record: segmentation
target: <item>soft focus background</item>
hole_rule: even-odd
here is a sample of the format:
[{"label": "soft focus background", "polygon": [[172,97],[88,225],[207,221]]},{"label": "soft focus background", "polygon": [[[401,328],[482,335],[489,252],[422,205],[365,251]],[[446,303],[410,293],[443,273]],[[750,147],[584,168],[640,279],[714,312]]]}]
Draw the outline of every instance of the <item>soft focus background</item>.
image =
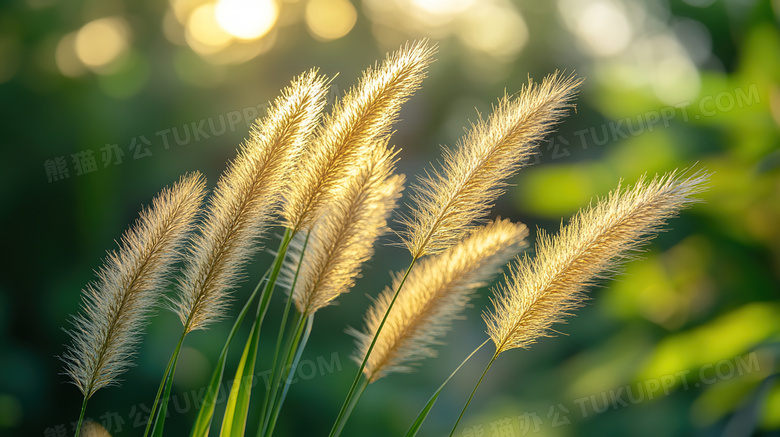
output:
[{"label": "soft focus background", "polygon": [[[694,166],[716,172],[704,202],[683,213],[621,277],[593,291],[591,303],[560,329],[562,335],[503,355],[487,376],[456,436],[688,435],[780,435],[780,131],[780,0],[551,0],[205,0],[133,1],[113,0],[13,0],[0,5],[0,119],[3,270],[0,285],[0,435],[71,436],[82,396],[60,373],[68,315],[78,310],[80,291],[144,203],[186,171],[202,170],[212,187],[254,119],[292,76],[315,65],[334,80],[331,97],[341,96],[367,67],[407,41],[427,36],[439,45],[437,60],[418,95],[406,105],[392,142],[401,148],[399,171],[414,176],[439,157],[438,144],[453,145],[478,112],[488,113],[496,98],[560,68],[587,78],[576,109],[540,151],[537,162],[511,181],[517,185],[499,200],[493,214],[524,222],[551,232],[592,199],[644,174]],[[323,435],[332,423],[355,371],[347,326],[358,327],[369,300],[389,282],[388,272],[406,267],[409,256],[387,236],[353,292],[321,312],[286,405],[277,435]],[[465,319],[457,321],[438,358],[426,361],[418,373],[386,377],[369,388],[344,432],[351,436],[401,436],[437,385],[485,336],[480,314],[490,293],[484,289]],[[162,309],[149,327],[136,366],[124,375],[122,387],[101,390],[91,399],[87,413],[114,435],[137,435],[181,326],[171,313]],[[185,435],[195,414],[197,394],[206,383],[230,322],[188,337],[175,383],[168,435]],[[423,428],[423,436],[447,433],[491,353],[486,347],[448,387]],[[258,255],[235,299],[241,304],[271,256]],[[266,348],[275,331],[278,297],[265,326]]]}]

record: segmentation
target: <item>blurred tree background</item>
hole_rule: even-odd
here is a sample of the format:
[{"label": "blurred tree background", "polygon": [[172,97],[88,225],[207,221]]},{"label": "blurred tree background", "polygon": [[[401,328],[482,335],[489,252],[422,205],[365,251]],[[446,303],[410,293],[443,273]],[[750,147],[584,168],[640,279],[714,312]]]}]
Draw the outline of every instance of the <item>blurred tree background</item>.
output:
[{"label": "blurred tree background", "polygon": [[[624,180],[631,183],[641,175],[697,165],[716,172],[702,203],[685,212],[619,278],[592,292],[591,303],[559,330],[565,334],[501,357],[488,375],[457,433],[464,436],[687,435],[780,435],[780,131],[780,1],[732,0],[514,0],[180,0],[135,2],[120,0],[13,0],[0,5],[1,190],[4,251],[0,291],[0,435],[71,436],[82,396],[60,373],[69,315],[78,310],[80,292],[106,252],[157,191],[186,171],[202,170],[212,187],[254,119],[292,76],[315,65],[333,80],[331,98],[343,95],[364,69],[408,40],[429,36],[440,48],[423,88],[405,107],[392,142],[402,148],[400,171],[412,176],[439,157],[438,144],[454,145],[470,121],[489,111],[495,99],[559,68],[587,78],[576,109],[538,153],[537,164],[523,170],[493,212],[535,229],[554,231],[578,209]],[[371,299],[389,282],[389,271],[404,268],[409,256],[387,236],[353,291],[320,314],[279,425],[278,435],[321,435],[331,426],[356,369],[347,326],[358,327]],[[441,380],[485,337],[480,315],[490,291],[483,289],[466,319],[457,321],[438,357],[427,361],[416,374],[390,376],[370,386],[344,433],[351,436],[400,436]],[[149,327],[135,367],[125,374],[121,387],[98,391],[86,412],[115,435],[137,435],[181,326],[175,316],[163,308]],[[175,400],[167,426],[170,435],[184,435],[195,416],[197,390],[205,385],[228,330],[230,321],[188,337],[174,386]],[[451,383],[423,427],[423,436],[447,432],[491,352],[485,349]],[[261,253],[253,263],[232,307],[240,306],[271,256]],[[267,351],[279,316],[270,314],[263,341]],[[235,346],[228,372],[240,357]],[[271,308],[281,309],[281,292]],[[258,369],[269,364],[262,354]]]}]

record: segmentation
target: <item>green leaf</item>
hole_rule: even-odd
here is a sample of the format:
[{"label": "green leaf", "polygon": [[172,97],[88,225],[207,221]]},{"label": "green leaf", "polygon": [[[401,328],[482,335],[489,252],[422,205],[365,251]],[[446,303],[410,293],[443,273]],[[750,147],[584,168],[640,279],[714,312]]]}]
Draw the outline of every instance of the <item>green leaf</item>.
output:
[{"label": "green leaf", "polygon": [[173,380],[180,351],[181,342],[175,351],[172,365],[169,372],[166,376],[167,379],[160,409],[152,430],[152,437],[162,437],[163,433],[164,425],[167,414],[167,408],[171,393]]},{"label": "green leaf", "polygon": [[[307,342],[310,335],[313,322],[313,314],[307,317],[301,314],[297,328],[292,340],[290,347],[286,353],[285,364],[282,369],[282,377],[279,382],[284,381],[284,385],[281,388],[281,393],[275,393],[280,388],[277,386],[273,386],[274,400],[271,404],[272,405],[265,435],[270,437],[272,435],[282,407],[289,387],[290,381],[289,377],[290,373],[294,373]],[[305,324],[305,332],[303,329]]]},{"label": "green leaf", "polygon": [[413,437],[416,435],[430,411],[435,403],[443,388],[442,385],[437,392],[431,397],[429,401],[419,414],[417,418],[407,433],[405,437]]},{"label": "green leaf", "polygon": [[159,420],[158,405],[160,401],[160,397],[164,394],[165,404],[165,411],[163,415],[163,424],[159,428],[161,433],[163,428],[165,415],[167,415],[167,400],[170,395],[171,385],[165,383],[172,380],[175,373],[175,365],[177,361],[186,332],[181,336],[167,365],[162,379],[155,397],[145,431],[143,436],[146,437],[157,428],[157,421]]},{"label": "green leaf", "polygon": [[405,437],[412,437],[416,435],[440,394],[446,385],[469,360],[483,347],[491,340],[487,339],[466,357],[461,363],[439,387],[435,393],[431,397],[425,407],[421,411],[407,433]]},{"label": "green leaf", "polygon": [[[208,436],[209,431],[215,407],[216,398],[218,393],[224,371],[226,358],[228,349],[228,345],[233,336],[231,335],[224,347],[211,378],[210,384],[207,389],[206,395],[202,404],[190,435],[194,437]],[[236,324],[240,324],[239,319]]]},{"label": "green leaf", "polygon": [[292,295],[296,285],[310,236],[310,231],[307,231],[303,244],[293,280],[289,288],[290,292],[288,297],[280,326],[273,358],[272,363],[273,363],[269,380],[273,381],[265,397],[260,416],[260,422],[258,429],[257,437],[262,437],[269,422],[271,411],[271,405],[275,402],[280,382],[280,371],[278,368],[282,343],[283,343],[286,326],[292,304],[293,299]]},{"label": "green leaf", "polygon": [[252,383],[259,344],[259,338],[261,326],[268,307],[275,284],[285,258],[288,246],[293,235],[291,230],[287,229],[281,243],[268,280],[260,297],[260,302],[250,336],[245,346],[240,363],[236,371],[236,381],[231,389],[221,429],[220,436],[243,436],[245,429],[251,395]]},{"label": "green leaf", "polygon": [[202,404],[190,435],[193,437],[204,437],[208,435],[214,412],[216,399],[224,372],[227,354],[231,343],[251,305],[265,281],[269,276],[271,269],[269,268],[263,276],[248,299],[238,316],[234,324],[224,345],[212,375],[204,400]]},{"label": "green leaf", "polygon": [[220,436],[243,436],[245,429],[251,393],[253,376],[257,353],[257,349],[259,342],[259,324],[254,324],[248,341],[246,345],[236,372],[236,378],[230,392],[221,429]]}]

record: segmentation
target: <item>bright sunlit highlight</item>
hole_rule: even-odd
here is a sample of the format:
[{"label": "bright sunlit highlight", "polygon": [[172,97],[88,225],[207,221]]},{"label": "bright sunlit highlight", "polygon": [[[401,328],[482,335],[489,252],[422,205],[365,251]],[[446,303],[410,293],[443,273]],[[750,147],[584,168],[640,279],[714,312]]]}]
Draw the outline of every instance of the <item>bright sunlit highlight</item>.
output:
[{"label": "bright sunlit highlight", "polygon": [[412,4],[424,12],[434,15],[446,16],[458,14],[471,7],[475,2],[475,0],[411,0]]},{"label": "bright sunlit highlight", "polygon": [[216,5],[215,9],[216,13],[216,19],[220,26],[228,33],[237,38],[248,40],[258,39],[268,33],[272,28],[276,22],[279,13],[277,3],[273,0],[220,0]]},{"label": "bright sunlit highlight", "polygon": [[341,38],[351,31],[355,24],[357,19],[357,13],[353,5],[347,0],[311,0],[306,4],[305,15],[306,22],[308,27],[314,36],[323,40],[331,40]]}]

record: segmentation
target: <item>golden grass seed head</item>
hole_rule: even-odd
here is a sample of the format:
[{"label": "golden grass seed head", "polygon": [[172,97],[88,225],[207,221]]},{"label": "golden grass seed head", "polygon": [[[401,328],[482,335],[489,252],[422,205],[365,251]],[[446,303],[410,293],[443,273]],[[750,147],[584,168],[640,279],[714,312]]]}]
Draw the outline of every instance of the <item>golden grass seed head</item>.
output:
[{"label": "golden grass seed head", "polygon": [[119,376],[131,366],[141,335],[153,308],[161,301],[172,265],[179,260],[181,250],[191,229],[205,193],[205,181],[198,172],[183,176],[172,188],[165,188],[155,197],[150,208],[142,210],[139,218],[123,235],[117,250],[109,252],[97,274],[98,278],[84,289],[81,310],[72,320],[73,328],[66,331],[72,339],[71,344],[63,355],[64,372],[88,399],[99,389],[116,383]]},{"label": "golden grass seed head", "polygon": [[[387,220],[390,214],[395,208],[403,186],[404,176],[393,175],[396,151],[388,150],[384,145],[374,148],[359,171],[345,180],[344,191],[331,203],[312,228],[299,277],[292,295],[297,308],[301,313],[309,315],[328,305],[341,294],[350,290],[359,274],[362,264],[373,256],[373,245],[378,237],[388,231]],[[288,282],[302,254],[298,253],[288,264]]]},{"label": "golden grass seed head", "polygon": [[[485,226],[474,229],[469,236],[440,254],[420,260],[412,269],[378,338],[364,371],[370,380],[374,381],[390,373],[412,371],[422,360],[436,355],[435,348],[451,327],[452,321],[461,317],[464,309],[477,289],[491,280],[511,258],[526,246],[527,229],[525,225],[499,219]],[[360,363],[366,353],[402,279],[397,273],[391,287],[385,289],[365,315],[365,326],[362,331],[350,330],[351,334],[356,338],[357,350],[354,358]]]},{"label": "golden grass seed head", "polygon": [[689,176],[675,171],[648,181],[644,176],[631,189],[618,188],[592,206],[580,211],[553,238],[540,231],[534,258],[527,256],[516,260],[504,282],[496,288],[492,311],[484,313],[488,333],[499,353],[514,348],[527,348],[539,338],[553,335],[552,325],[561,322],[583,303],[585,288],[613,275],[625,260],[631,259],[639,248],[657,234],[668,219],[677,215],[680,210],[699,200],[693,196],[704,190],[709,175],[701,170]]},{"label": "golden grass seed head", "polygon": [[412,192],[411,213],[402,220],[404,243],[414,258],[442,251],[461,239],[475,224],[482,220],[498,196],[503,193],[507,180],[525,165],[534,152],[535,148],[564,116],[570,107],[582,80],[556,73],[547,77],[540,83],[529,82],[515,97],[502,97],[487,120],[480,119],[458,143],[455,149],[444,148],[442,170],[433,169],[419,179]]},{"label": "golden grass seed head", "polygon": [[318,123],[324,104],[326,89],[324,79],[318,76],[316,70],[312,70],[294,79],[270,107],[266,116],[256,122],[247,141],[241,146],[237,158],[229,163],[210,200],[206,217],[193,241],[179,286],[179,294],[172,303],[187,332],[205,327],[221,318],[229,302],[229,293],[241,278],[243,266],[256,250],[261,237],[277,210],[281,195],[290,180],[290,170]]},{"label": "golden grass seed head", "polygon": [[359,168],[372,147],[386,142],[389,138],[393,124],[397,121],[401,107],[419,87],[426,74],[426,68],[431,62],[435,49],[424,40],[417,43],[409,44],[388,55],[382,65],[367,69],[358,83],[334,107],[331,113],[325,118],[314,139],[297,165],[296,172],[297,182],[287,194],[282,213],[287,227],[296,230],[310,227],[323,206],[338,196],[344,179]]}]

